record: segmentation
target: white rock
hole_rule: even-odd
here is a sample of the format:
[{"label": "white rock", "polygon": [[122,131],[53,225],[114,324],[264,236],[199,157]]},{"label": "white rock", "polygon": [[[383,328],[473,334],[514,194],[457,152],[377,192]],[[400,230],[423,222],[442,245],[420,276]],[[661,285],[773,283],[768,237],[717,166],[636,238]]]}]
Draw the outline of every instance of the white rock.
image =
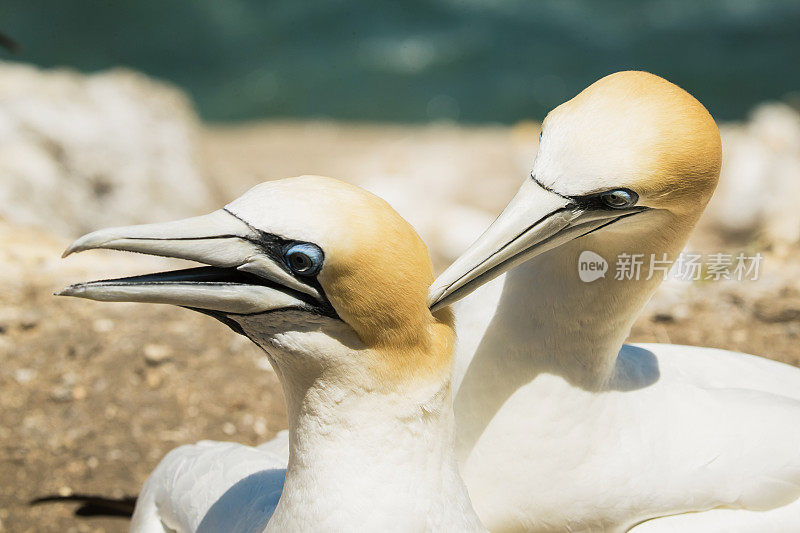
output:
[{"label": "white rock", "polygon": [[126,70],[116,70],[90,75],[64,70],[40,70],[32,66],[0,62],[0,216],[15,224],[40,227],[71,237],[100,227],[166,220],[201,213],[210,207],[210,194],[199,173],[195,159],[194,136],[198,121],[187,98],[177,89]]}]

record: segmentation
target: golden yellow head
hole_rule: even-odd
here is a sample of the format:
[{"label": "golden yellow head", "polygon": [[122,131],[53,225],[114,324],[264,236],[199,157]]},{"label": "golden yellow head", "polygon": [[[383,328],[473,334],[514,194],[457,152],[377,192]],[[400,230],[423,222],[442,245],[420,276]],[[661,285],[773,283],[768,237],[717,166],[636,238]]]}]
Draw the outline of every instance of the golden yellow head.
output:
[{"label": "golden yellow head", "polygon": [[[721,146],[718,128],[705,108],[687,92],[660,77],[648,73],[631,71],[612,74],[598,81],[550,113],[543,122],[541,141],[530,179],[526,179],[511,202],[485,233],[434,282],[428,303],[435,309],[451,304],[502,273],[555,247],[561,247],[557,258],[571,269],[583,250],[596,250],[612,258],[622,253],[665,254],[672,259],[684,244],[715,188],[721,167]],[[564,278],[578,280],[577,273],[565,271]]]},{"label": "golden yellow head", "polygon": [[380,362],[388,372],[424,372],[428,369],[449,368],[453,340],[452,317],[449,311],[432,316],[426,301],[428,289],[433,279],[432,266],[427,248],[415,230],[384,200],[360,188],[335,179],[317,176],[304,176],[261,184],[228,206],[229,211],[256,228],[264,229],[283,238],[312,243],[320,248],[324,256],[316,281],[339,317],[354,330],[367,348],[378,351],[386,357]]},{"label": "golden yellow head", "polygon": [[533,173],[539,181],[563,194],[581,195],[614,187],[625,187],[637,192],[643,204],[680,213],[696,212],[703,207],[712,194],[718,180],[721,164],[721,143],[717,125],[703,105],[683,89],[653,74],[636,71],[625,71],[606,76],[551,112],[544,121],[542,141]]}]

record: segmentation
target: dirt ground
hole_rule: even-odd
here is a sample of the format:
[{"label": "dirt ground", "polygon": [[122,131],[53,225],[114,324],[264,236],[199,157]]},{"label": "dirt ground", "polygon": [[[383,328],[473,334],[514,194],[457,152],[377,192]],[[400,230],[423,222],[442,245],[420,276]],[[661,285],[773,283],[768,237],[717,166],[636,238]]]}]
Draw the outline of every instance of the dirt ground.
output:
[{"label": "dirt ground", "polygon": [[[43,232],[0,225],[0,354],[0,531],[125,531],[128,522],[121,519],[74,518],[74,505],[27,506],[31,499],[51,494],[94,493],[114,497],[136,494],[145,478],[164,454],[178,445],[204,439],[231,440],[247,444],[263,442],[287,425],[278,379],[254,346],[212,319],[184,310],[152,305],[108,304],[54,297],[53,292],[71,282],[164,269],[165,260],[117,253],[92,252],[62,260],[58,258],[67,242]],[[503,128],[459,131],[455,128],[416,130],[410,127],[308,128],[302,125],[264,125],[210,130],[200,139],[206,174],[221,204],[262,179],[314,172],[342,176],[354,170],[356,181],[372,173],[400,175],[408,170],[407,158],[421,147],[435,142],[445,165],[449,161],[480,153],[473,176],[486,176],[492,171],[516,175],[515,133]],[[800,289],[797,285],[800,250],[792,249],[766,258],[764,279],[746,284],[697,284],[681,292],[679,305],[663,299],[648,307],[631,332],[631,340],[711,346],[765,355],[800,367]],[[473,181],[473,194],[489,209],[499,209],[517,187],[516,179],[490,187]],[[700,234],[698,246],[736,250],[745,245]]]}]

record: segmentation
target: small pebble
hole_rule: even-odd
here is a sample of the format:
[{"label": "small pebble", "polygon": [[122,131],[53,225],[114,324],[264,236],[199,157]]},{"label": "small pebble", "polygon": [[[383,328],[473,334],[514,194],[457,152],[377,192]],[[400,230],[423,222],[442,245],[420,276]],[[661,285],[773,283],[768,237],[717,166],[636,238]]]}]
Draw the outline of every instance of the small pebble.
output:
[{"label": "small pebble", "polygon": [[266,419],[259,417],[253,425],[254,432],[258,435],[264,437],[267,433],[267,428]]},{"label": "small pebble", "polygon": [[68,486],[63,486],[58,489],[58,494],[63,497],[68,497],[72,495],[73,493],[73,489]]},{"label": "small pebble", "polygon": [[32,380],[37,374],[35,370],[27,368],[19,368],[14,373],[14,378],[18,383],[23,384],[28,382]]},{"label": "small pebble", "polygon": [[118,449],[111,449],[107,454],[107,459],[110,461],[117,461],[121,459],[123,455],[122,451]]},{"label": "small pebble", "polygon": [[51,392],[49,396],[50,400],[55,401],[53,402],[63,403],[71,401],[73,398],[71,390],[65,387],[55,387]]},{"label": "small pebble", "polygon": [[114,328],[114,322],[109,319],[98,319],[93,322],[92,325],[93,330],[97,333],[104,333],[112,331]]},{"label": "small pebble", "polygon": [[229,422],[227,422],[223,424],[222,431],[227,435],[233,435],[236,433],[236,429],[235,425]]},{"label": "small pebble", "polygon": [[144,354],[146,363],[151,366],[157,366],[172,359],[172,350],[169,346],[157,344],[147,344],[144,348]]},{"label": "small pebble", "polygon": [[41,318],[39,314],[34,312],[26,312],[21,315],[19,319],[19,325],[21,329],[26,330],[31,329],[37,326],[40,322]]}]

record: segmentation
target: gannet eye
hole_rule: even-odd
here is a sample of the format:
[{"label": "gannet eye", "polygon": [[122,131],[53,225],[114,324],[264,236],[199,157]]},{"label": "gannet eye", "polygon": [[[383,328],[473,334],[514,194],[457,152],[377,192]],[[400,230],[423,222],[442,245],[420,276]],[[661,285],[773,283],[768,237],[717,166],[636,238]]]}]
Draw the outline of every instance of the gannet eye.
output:
[{"label": "gannet eye", "polygon": [[613,209],[620,209],[632,206],[637,203],[638,197],[634,192],[623,189],[609,191],[600,195],[600,198],[605,205]]},{"label": "gannet eye", "polygon": [[321,249],[315,245],[308,243],[301,243],[288,246],[284,254],[284,258],[287,265],[293,273],[304,276],[311,276],[318,273],[323,263],[323,254]]}]

